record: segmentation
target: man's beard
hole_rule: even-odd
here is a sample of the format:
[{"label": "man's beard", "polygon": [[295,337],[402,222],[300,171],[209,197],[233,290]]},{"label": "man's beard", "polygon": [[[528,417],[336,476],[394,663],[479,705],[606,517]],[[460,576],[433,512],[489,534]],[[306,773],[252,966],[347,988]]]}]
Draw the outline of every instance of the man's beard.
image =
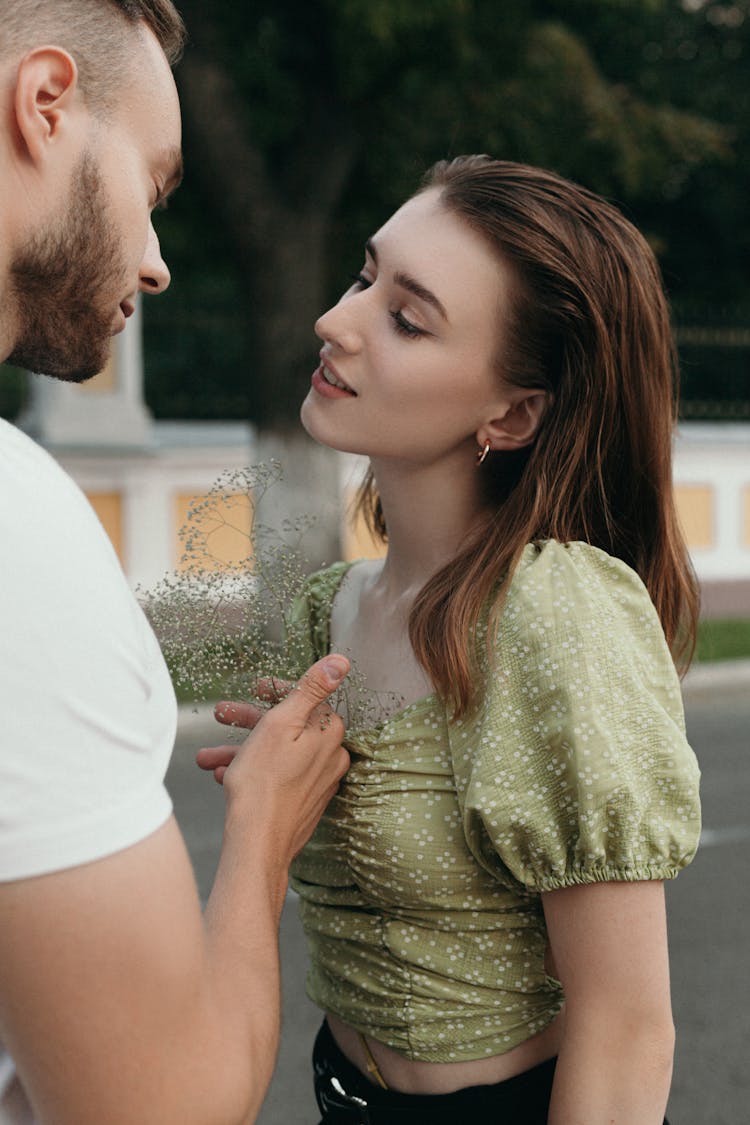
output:
[{"label": "man's beard", "polygon": [[121,248],[108,222],[109,204],[94,157],[86,152],[73,179],[69,206],[65,215],[36,234],[10,266],[10,296],[18,327],[16,342],[7,362],[29,370],[72,382],[82,382],[99,373],[107,363],[114,318],[120,294],[126,283],[126,268]]}]

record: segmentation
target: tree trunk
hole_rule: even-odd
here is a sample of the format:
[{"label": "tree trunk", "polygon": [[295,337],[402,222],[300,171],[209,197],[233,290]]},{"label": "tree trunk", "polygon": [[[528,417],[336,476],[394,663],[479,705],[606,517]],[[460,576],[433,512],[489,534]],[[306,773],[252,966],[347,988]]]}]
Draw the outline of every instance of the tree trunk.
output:
[{"label": "tree trunk", "polygon": [[247,284],[248,314],[254,341],[253,353],[248,356],[248,375],[254,390],[255,406],[253,423],[285,429],[296,426],[298,409],[314,365],[318,347],[312,326],[325,307],[327,258],[333,219],[357,154],[358,142],[352,131],[329,120],[322,105],[307,107],[305,134],[284,176],[271,177],[264,154],[252,143],[231,76],[209,57],[194,49],[187,54],[178,72],[186,135],[199,159],[195,161],[195,171],[211,194],[235,252],[236,261]]}]

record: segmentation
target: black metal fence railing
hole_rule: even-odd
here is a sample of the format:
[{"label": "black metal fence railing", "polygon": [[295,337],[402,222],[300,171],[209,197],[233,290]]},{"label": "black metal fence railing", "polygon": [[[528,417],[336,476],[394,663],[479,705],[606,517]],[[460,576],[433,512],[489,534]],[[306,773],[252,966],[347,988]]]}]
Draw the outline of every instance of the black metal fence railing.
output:
[{"label": "black metal fence railing", "polygon": [[[170,418],[254,418],[252,381],[250,377],[252,338],[245,312],[231,301],[221,300],[205,304],[198,315],[176,304],[149,302],[146,318],[146,396],[157,417]],[[675,310],[676,330],[681,372],[680,417],[686,420],[727,421],[750,420],[750,308],[719,309],[702,306]]]},{"label": "black metal fence railing", "polygon": [[686,420],[728,421],[750,420],[750,309],[708,309],[704,308],[678,312],[676,332],[681,372],[680,417]]},{"label": "black metal fence railing", "polygon": [[691,326],[678,328],[677,335],[681,374],[680,416],[687,420],[750,420],[750,329],[729,329],[725,331],[708,328]]},{"label": "black metal fence railing", "polygon": [[[245,315],[230,301],[207,301],[200,313],[166,301],[148,303],[145,316],[146,398],[157,418],[253,420],[254,412],[251,372],[252,337]],[[750,421],[750,309],[719,310],[702,307],[676,310],[676,332],[681,368],[680,417],[685,420],[726,421]],[[5,367],[0,373],[0,417],[14,418],[21,408],[26,392],[26,377],[19,371]]]}]

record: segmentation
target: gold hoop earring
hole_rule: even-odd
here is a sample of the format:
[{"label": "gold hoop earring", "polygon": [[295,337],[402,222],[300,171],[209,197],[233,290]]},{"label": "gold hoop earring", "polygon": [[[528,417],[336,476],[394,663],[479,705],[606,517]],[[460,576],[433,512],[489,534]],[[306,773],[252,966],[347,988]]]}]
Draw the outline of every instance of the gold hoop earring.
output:
[{"label": "gold hoop earring", "polygon": [[476,453],[476,461],[477,467],[482,465],[486,459],[491,449],[491,443],[489,439],[487,439],[484,444],[483,448]]}]

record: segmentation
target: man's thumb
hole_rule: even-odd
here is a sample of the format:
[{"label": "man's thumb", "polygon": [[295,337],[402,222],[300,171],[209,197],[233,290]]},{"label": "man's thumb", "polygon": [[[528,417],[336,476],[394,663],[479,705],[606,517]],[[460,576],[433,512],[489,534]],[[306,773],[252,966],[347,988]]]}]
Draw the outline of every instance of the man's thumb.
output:
[{"label": "man's thumb", "polygon": [[330,690],[334,689],[338,686],[348,673],[350,668],[350,663],[348,659],[340,654],[330,654],[318,663],[330,685]]},{"label": "man's thumb", "polygon": [[310,710],[322,702],[338,687],[349,671],[350,663],[348,659],[340,654],[330,654],[311,666],[298,682],[296,692],[292,692],[289,698],[302,696]]}]

